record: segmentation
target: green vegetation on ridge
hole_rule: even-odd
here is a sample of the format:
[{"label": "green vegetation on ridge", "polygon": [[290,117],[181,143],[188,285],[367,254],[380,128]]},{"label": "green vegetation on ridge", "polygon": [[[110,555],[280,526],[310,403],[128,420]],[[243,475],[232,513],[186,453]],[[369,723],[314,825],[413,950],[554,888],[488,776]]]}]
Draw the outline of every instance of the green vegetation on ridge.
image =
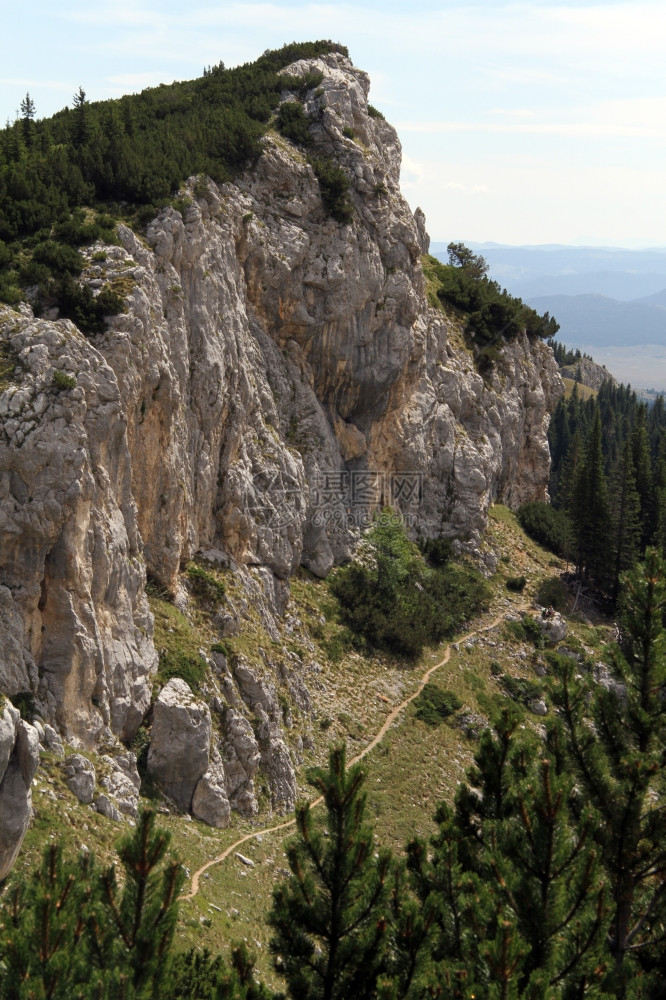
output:
[{"label": "green vegetation on ridge", "polygon": [[[261,140],[283,89],[303,86],[303,81],[284,77],[279,72],[295,60],[347,49],[327,41],[285,45],[282,49],[265,53],[256,62],[227,70],[222,63],[209,69],[197,80],[164,85],[116,100],[89,103],[82,87],[74,97],[73,105],[48,119],[36,120],[36,109],[27,94],[20,118],[0,131],[0,301],[14,303],[23,297],[25,287],[39,285],[44,303],[58,301],[63,315],[70,316],[90,333],[98,330],[104,313],[77,291],[76,277],[82,270],[82,260],[75,248],[100,239],[112,242],[115,218],[124,217],[135,223],[151,219],[190,175],[205,174],[220,182],[228,180],[261,154]],[[120,303],[111,298],[103,304],[107,314],[119,311]]]}]

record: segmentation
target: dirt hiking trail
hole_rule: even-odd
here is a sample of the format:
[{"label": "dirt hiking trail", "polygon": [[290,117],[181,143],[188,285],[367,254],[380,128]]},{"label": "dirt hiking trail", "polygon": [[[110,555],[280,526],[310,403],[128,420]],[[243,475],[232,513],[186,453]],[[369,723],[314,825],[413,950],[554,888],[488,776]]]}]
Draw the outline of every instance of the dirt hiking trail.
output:
[{"label": "dirt hiking trail", "polygon": [[[419,684],[412,694],[390,711],[381,727],[371,742],[366,745],[362,751],[349,761],[350,765],[358,763],[379,744],[397,717],[422,691],[433,673],[449,661],[451,653],[451,645],[447,645],[442,659],[428,669],[422,676]],[[202,866],[192,875],[190,891],[178,897],[182,900],[192,900],[199,892],[201,876],[210,868],[221,863],[242,845],[259,835],[264,835],[295,827],[296,819],[292,818],[278,824],[254,830],[240,838],[228,847],[219,855]],[[475,635],[488,631],[496,627],[505,618],[503,613],[489,624],[470,632],[455,641],[459,643],[464,642]],[[309,803],[311,810],[322,804],[323,796],[319,796]],[[513,609],[518,612],[527,609],[528,605]]]}]

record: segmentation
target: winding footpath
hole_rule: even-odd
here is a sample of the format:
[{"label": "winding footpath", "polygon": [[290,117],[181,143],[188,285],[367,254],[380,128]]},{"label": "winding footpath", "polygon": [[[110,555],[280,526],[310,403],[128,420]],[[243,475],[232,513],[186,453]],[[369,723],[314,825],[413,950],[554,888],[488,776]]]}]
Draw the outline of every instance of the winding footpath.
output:
[{"label": "winding footpath", "polygon": [[[352,765],[358,763],[379,744],[397,717],[423,690],[433,673],[449,661],[451,653],[451,645],[446,647],[443,658],[431,667],[422,675],[419,685],[411,695],[391,710],[385,719],[383,724],[373,740],[356,756],[348,763]],[[199,892],[201,876],[210,868],[224,861],[243,844],[260,835],[265,835],[294,827],[297,819],[293,818],[275,825],[255,830],[245,835],[229,846],[219,855],[206,863],[192,875],[190,892],[180,896],[180,900],[192,900]],[[471,632],[456,640],[457,644],[463,642],[474,636],[493,629],[504,619],[504,613],[489,624]],[[319,796],[309,803],[311,810],[322,803],[324,796]],[[513,609],[516,611],[525,610],[527,605]]]}]

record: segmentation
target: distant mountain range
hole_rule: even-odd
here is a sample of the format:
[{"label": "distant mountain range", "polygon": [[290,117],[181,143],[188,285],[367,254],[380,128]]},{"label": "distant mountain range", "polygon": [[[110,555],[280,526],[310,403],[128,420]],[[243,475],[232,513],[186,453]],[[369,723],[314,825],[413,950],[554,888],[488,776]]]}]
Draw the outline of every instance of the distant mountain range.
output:
[{"label": "distant mountain range", "polygon": [[[469,242],[467,246],[484,256],[490,266],[489,276],[541,313],[547,311],[556,318],[561,327],[557,339],[568,346],[586,351],[608,367],[620,381],[638,386],[666,389],[666,249],[632,250],[619,248],[575,247],[556,245],[514,247],[491,243],[480,244]],[[432,243],[431,252],[440,259],[447,261],[446,243]]]},{"label": "distant mountain range", "polygon": [[[553,294],[546,294],[532,299],[529,304],[539,313],[547,311],[561,324],[557,339],[575,347],[581,344],[605,346],[626,346],[640,344],[666,344],[666,307],[656,304],[652,304],[646,299],[627,302],[596,294],[581,294],[573,296]],[[659,294],[666,299],[666,290]]]},{"label": "distant mountain range", "polygon": [[[489,243],[483,244],[469,243],[470,248],[482,254],[489,264],[491,276],[510,292],[528,301],[536,296],[594,294],[610,297],[622,301],[641,299],[666,290],[666,249],[632,250],[611,248],[554,246],[512,247]],[[446,243],[431,243],[431,253],[446,260]]]}]

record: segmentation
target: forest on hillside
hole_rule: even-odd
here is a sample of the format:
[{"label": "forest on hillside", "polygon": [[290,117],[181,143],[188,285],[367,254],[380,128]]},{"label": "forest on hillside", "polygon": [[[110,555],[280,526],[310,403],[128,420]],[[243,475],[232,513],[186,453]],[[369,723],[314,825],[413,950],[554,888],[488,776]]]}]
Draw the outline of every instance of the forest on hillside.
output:
[{"label": "forest on hillside", "polygon": [[662,395],[649,408],[631,388],[605,381],[597,394],[582,400],[576,386],[570,396],[559,401],[551,420],[549,431],[551,458],[550,494],[552,506],[532,504],[521,510],[521,521],[527,530],[546,541],[549,534],[555,551],[570,558],[584,578],[590,581],[615,606],[618,598],[621,574],[636,565],[648,546],[654,545],[662,554],[666,553],[666,408]]}]

